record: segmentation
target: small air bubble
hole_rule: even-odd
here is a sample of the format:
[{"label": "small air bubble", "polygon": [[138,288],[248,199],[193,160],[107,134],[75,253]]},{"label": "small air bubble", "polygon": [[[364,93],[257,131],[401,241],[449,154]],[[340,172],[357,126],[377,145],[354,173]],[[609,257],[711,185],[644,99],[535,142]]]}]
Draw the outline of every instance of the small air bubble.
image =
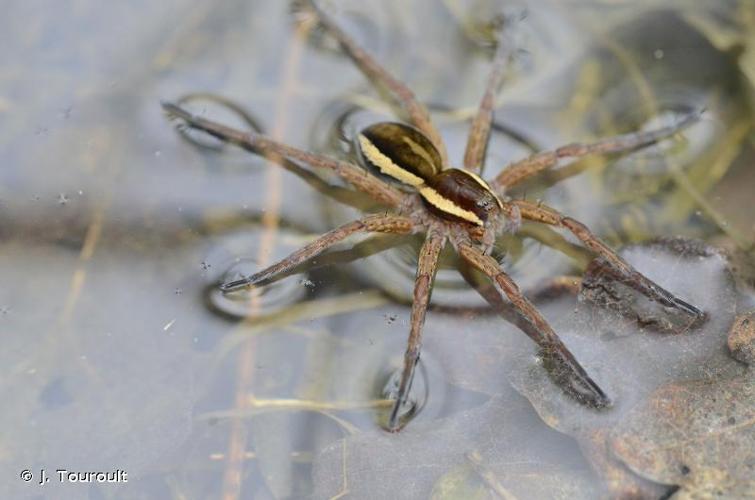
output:
[{"label": "small air bubble", "polygon": [[154,156],[158,158],[161,157],[161,149],[160,151],[159,149],[154,152]]},{"label": "small air bubble", "polygon": [[78,194],[79,196],[83,196],[84,195],[84,191],[80,189],[79,191],[78,189]]},{"label": "small air bubble", "polygon": [[661,49],[656,49],[653,54],[654,58],[658,60],[663,59],[664,55],[665,55],[663,50]]}]

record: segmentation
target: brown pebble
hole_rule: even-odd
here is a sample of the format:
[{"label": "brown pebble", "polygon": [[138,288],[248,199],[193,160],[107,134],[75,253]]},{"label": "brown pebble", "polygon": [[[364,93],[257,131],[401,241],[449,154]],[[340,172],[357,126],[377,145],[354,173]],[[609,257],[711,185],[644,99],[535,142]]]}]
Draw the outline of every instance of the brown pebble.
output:
[{"label": "brown pebble", "polygon": [[755,364],[755,309],[737,316],[730,330],[728,337],[728,347],[733,357],[742,362],[749,364]]}]

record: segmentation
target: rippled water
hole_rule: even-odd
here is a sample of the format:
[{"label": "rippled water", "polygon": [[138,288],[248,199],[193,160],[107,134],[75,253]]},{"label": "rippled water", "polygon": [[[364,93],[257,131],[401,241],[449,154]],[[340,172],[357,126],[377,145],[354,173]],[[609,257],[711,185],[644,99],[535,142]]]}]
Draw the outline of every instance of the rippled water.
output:
[{"label": "rippled water", "polygon": [[[479,441],[469,429],[489,423],[491,405],[511,408],[503,422],[536,433],[538,442],[571,465],[556,476],[571,488],[598,480],[572,440],[550,430],[500,371],[497,380],[474,380],[514,338],[520,348],[526,337],[492,313],[455,271],[453,254],[444,255],[427,324],[420,381],[414,387],[418,433],[383,437],[386,385],[403,358],[418,240],[360,239],[304,270],[252,294],[221,295],[216,283],[254,272],[357,214],[370,203],[312,177],[268,166],[263,160],[198,136],[182,137],[162,114],[159,102],[201,92],[226,97],[250,113],[246,119],[199,94],[191,104],[195,110],[238,127],[256,126],[297,146],[348,158],[354,133],[390,113],[328,37],[317,31],[306,40],[292,4],[276,1],[77,2],[70,5],[42,1],[9,3],[0,22],[0,236],[0,399],[0,498],[215,498],[240,492],[241,498],[295,498],[332,491],[332,455],[364,441],[361,453],[408,449],[407,456],[422,457],[423,434],[437,422],[451,421],[446,452],[467,453],[462,443]],[[542,200],[583,221],[614,246],[673,234],[699,238],[732,251],[740,273],[740,307],[752,308],[755,167],[752,143],[755,11],[748,0],[715,3],[642,1],[519,2],[505,5],[522,50],[500,96],[487,162],[488,178],[511,161],[560,144],[667,124],[688,111],[705,108],[703,119],[678,139],[618,160],[589,159],[524,185],[510,195]],[[501,4],[484,0],[337,1],[327,2],[341,24],[428,102],[455,162],[461,163],[468,121],[481,94],[491,53],[478,27]],[[524,225],[520,236],[501,239],[494,253],[523,289],[532,290],[554,276],[581,273],[590,258],[571,241],[546,228]],[[128,472],[128,484],[58,484],[54,469]],[[446,480],[455,466],[443,456],[436,464]],[[37,485],[43,467],[53,479]],[[19,477],[25,468],[35,475],[29,483]],[[535,460],[528,451],[511,459]],[[459,345],[434,339],[462,338]]]}]

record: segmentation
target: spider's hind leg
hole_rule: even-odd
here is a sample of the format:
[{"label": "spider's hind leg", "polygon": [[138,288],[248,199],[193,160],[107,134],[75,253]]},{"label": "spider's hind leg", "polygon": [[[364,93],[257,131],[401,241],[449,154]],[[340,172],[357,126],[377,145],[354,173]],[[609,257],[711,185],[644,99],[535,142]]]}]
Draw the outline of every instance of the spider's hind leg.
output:
[{"label": "spider's hind leg", "polygon": [[522,293],[514,281],[501,269],[495,259],[482,253],[479,248],[467,241],[459,241],[456,245],[460,256],[475,268],[485,274],[506,296],[511,304],[528,324],[521,329],[537,343],[545,360],[552,368],[551,375],[555,377],[561,387],[578,400],[596,408],[604,408],[611,404],[610,400],[596,382],[591,378],[558,336],[546,320],[535,307]]},{"label": "spider's hind leg", "polygon": [[703,311],[679,298],[639,272],[622,258],[588,229],[585,225],[574,219],[563,215],[554,209],[541,204],[536,204],[522,200],[517,200],[510,202],[520,209],[522,217],[526,219],[564,228],[573,233],[587,248],[607,261],[617,278],[641,293],[665,306],[678,309],[698,320],[704,319],[706,315]]}]

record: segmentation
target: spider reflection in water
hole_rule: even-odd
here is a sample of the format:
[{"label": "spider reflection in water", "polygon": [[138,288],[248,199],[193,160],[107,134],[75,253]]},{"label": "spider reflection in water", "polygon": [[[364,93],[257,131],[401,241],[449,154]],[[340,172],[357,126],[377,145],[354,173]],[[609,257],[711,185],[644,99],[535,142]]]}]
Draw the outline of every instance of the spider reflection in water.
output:
[{"label": "spider reflection in water", "polygon": [[488,182],[480,178],[490,134],[495,94],[502,81],[512,51],[508,44],[499,41],[480,105],[473,119],[461,169],[450,168],[445,146],[426,109],[407,86],[395,78],[311,1],[309,6],[319,22],[374,85],[387,92],[408,118],[412,126],[388,121],[371,125],[358,134],[356,147],[364,167],[294,148],[257,133],[240,131],[192,114],[175,104],[163,103],[165,112],[184,126],[206,132],[215,137],[277,161],[288,160],[307,167],[328,169],[352,186],[390,209],[388,213],[368,215],[334,229],[275,264],[251,276],[219,285],[224,292],[268,283],[355,233],[425,234],[425,238],[419,254],[414,288],[409,337],[396,397],[387,424],[388,430],[397,431],[405,424],[399,413],[406,402],[420,355],[423,326],[441,250],[449,243],[465,263],[487,276],[515,309],[520,319],[517,323],[538,345],[549,366],[554,367],[563,388],[583,403],[599,408],[608,406],[611,400],[582,367],[544,318],[490,254],[497,236],[517,231],[522,218],[569,230],[588,249],[605,260],[616,278],[664,306],[680,310],[697,320],[704,316],[703,312],[675,296],[633,268],[581,223],[543,204],[506,197],[506,190],[545,170],[558,166],[559,160],[594,154],[615,154],[629,152],[671,136],[698,119],[699,114],[690,114],[673,125],[652,131],[627,134],[584,144],[571,144],[512,163]]}]

